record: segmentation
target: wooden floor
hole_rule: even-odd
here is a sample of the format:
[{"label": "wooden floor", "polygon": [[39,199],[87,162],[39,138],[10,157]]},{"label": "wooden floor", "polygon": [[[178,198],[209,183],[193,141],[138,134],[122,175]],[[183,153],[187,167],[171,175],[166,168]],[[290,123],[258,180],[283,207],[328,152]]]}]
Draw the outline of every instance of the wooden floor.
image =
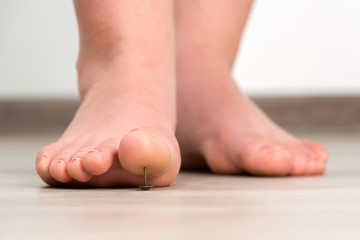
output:
[{"label": "wooden floor", "polygon": [[53,141],[58,137],[58,132],[0,135],[0,239],[129,239],[265,239],[360,239],[360,132],[333,132],[299,131],[298,135],[308,137],[322,142],[330,151],[330,159],[327,172],[324,176],[288,178],[266,178],[243,176],[224,176],[205,173],[182,172],[171,187],[154,189],[146,192],[135,189],[55,189],[46,187],[37,176],[34,169],[34,156],[40,147]]}]

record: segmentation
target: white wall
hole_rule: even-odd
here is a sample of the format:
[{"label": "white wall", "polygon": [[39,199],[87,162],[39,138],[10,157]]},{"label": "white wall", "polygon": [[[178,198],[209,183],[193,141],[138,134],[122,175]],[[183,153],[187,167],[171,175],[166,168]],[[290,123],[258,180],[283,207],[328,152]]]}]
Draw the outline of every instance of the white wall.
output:
[{"label": "white wall", "polygon": [[[254,6],[234,71],[234,76],[247,93],[253,95],[360,94],[360,0],[257,0]],[[75,64],[78,47],[78,39],[76,21],[71,1],[39,0],[30,1],[20,0],[0,0],[0,98],[45,97],[77,97]]]},{"label": "white wall", "polygon": [[303,94],[360,94],[360,0],[258,0],[252,13],[234,73],[235,77],[247,92],[258,95],[270,95],[279,94],[284,95]]},{"label": "white wall", "polygon": [[78,35],[75,15],[71,1],[59,0],[0,0],[0,97],[61,97],[76,96],[77,89],[75,65],[78,48]]}]

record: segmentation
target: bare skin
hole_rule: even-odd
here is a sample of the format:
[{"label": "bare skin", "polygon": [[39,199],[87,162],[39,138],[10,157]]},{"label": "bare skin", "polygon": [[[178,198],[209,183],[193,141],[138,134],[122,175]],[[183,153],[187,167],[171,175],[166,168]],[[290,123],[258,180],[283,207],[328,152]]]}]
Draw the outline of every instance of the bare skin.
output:
[{"label": "bare skin", "polygon": [[320,174],[324,172],[327,158],[327,152],[320,144],[309,140],[299,139],[289,134],[274,123],[249,99],[242,92],[236,85],[231,76],[231,70],[244,27],[252,4],[252,0],[182,0],[176,2],[175,13],[176,19],[177,53],[177,97],[178,115],[177,136],[181,149],[183,165],[192,168],[204,167],[205,163],[216,173],[229,174],[249,173],[254,175],[269,176],[300,175],[309,175]]},{"label": "bare skin", "polygon": [[[77,63],[81,104],[72,122],[58,141],[39,150],[36,162],[36,168],[41,178],[51,186],[97,186],[102,187],[125,186],[137,186],[143,184],[143,169],[147,168],[150,183],[156,186],[167,186],[175,180],[180,167],[180,154],[174,131],[176,123],[175,104],[175,52],[172,2],[167,0],[131,1],[92,1],[76,0],[75,5],[80,29],[80,51]],[[176,13],[177,67],[178,121],[177,132],[185,165],[189,167],[200,167],[206,164],[216,173],[234,174],[245,173],[274,176],[319,174],[324,172],[327,154],[320,144],[292,136],[276,125],[242,93],[231,77],[231,70],[241,36],[252,2],[248,0],[213,0],[178,0],[175,7]]]},{"label": "bare skin", "polygon": [[180,168],[180,154],[177,141],[174,135],[176,121],[175,106],[175,48],[173,26],[173,3],[167,0],[131,1],[99,1],[74,0],[79,24],[80,40],[80,51],[77,63],[81,104],[72,122],[58,141],[43,148],[39,151],[36,162],[37,172],[46,183],[53,186],[94,186],[105,187],[142,185],[144,168],[147,167],[148,182],[156,186],[167,186],[174,181]]}]

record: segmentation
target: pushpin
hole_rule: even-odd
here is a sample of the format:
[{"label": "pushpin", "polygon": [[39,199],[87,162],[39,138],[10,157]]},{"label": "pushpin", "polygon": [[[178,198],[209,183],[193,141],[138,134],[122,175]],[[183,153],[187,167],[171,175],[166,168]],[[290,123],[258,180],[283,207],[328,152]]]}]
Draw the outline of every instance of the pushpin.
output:
[{"label": "pushpin", "polygon": [[154,186],[152,185],[148,185],[147,182],[146,167],[144,167],[144,185],[138,187],[142,190],[149,190]]}]

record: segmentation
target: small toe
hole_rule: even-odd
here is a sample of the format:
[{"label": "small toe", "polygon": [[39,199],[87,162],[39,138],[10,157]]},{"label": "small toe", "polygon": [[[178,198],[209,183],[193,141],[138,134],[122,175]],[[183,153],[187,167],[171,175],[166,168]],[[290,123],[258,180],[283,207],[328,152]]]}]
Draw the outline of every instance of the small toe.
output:
[{"label": "small toe", "polygon": [[55,185],[59,184],[51,175],[49,170],[53,157],[57,154],[59,147],[56,143],[54,143],[49,145],[42,148],[38,153],[36,159],[36,170],[38,174],[44,182],[50,185]]},{"label": "small toe", "polygon": [[305,173],[305,175],[313,175],[318,174],[318,166],[317,161],[313,159],[309,159],[307,162],[307,167]]},{"label": "small toe", "polygon": [[85,154],[82,159],[81,158],[83,168],[90,174],[96,176],[103,174],[108,171],[116,160],[118,159],[117,154],[117,144],[112,144],[108,142],[105,142],[102,144],[90,151]]},{"label": "small toe", "polygon": [[304,139],[302,139],[303,143],[314,152],[314,153],[317,157],[317,160],[321,161],[326,162],[328,158],[328,154],[326,149],[320,144],[316,142],[310,140]]},{"label": "small toe", "polygon": [[86,171],[82,164],[82,160],[83,156],[87,153],[76,153],[69,162],[67,166],[67,171],[69,175],[70,176],[74,179],[80,182],[88,182],[92,177],[92,175]]},{"label": "small toe", "polygon": [[51,161],[49,169],[50,175],[55,179],[60,182],[65,183],[69,182],[71,179],[67,172],[67,164],[65,160],[66,159],[54,158],[55,159]]},{"label": "small toe", "polygon": [[291,153],[285,148],[281,146],[264,147],[253,149],[244,156],[244,162],[243,160],[245,170],[250,173],[255,175],[274,176],[282,176],[290,174],[292,163],[293,157]]},{"label": "small toe", "polygon": [[65,183],[69,182],[72,179],[67,172],[67,165],[73,155],[75,151],[74,147],[68,146],[61,151],[56,155],[54,157],[50,164],[49,169],[50,175],[55,179],[60,182]]},{"label": "small toe", "polygon": [[301,155],[296,155],[295,154],[294,159],[290,173],[290,175],[297,176],[305,175],[305,174],[307,171],[308,164],[307,160],[308,161],[306,157],[300,154]]},{"label": "small toe", "polygon": [[322,161],[318,161],[317,164],[317,174],[323,174],[325,171],[326,167],[326,163]]}]

